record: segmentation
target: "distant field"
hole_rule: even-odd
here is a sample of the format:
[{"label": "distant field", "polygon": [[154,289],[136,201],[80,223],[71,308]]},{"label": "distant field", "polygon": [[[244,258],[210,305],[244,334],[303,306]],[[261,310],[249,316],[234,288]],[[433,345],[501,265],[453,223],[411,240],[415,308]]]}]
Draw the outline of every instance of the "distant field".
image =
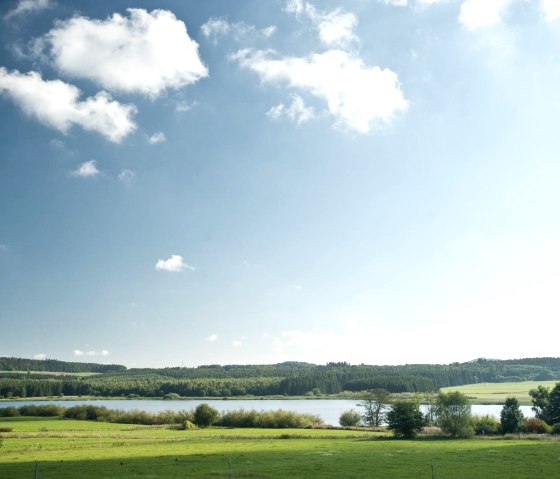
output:
[{"label": "distant field", "polygon": [[540,385],[551,388],[560,381],[527,381],[523,382],[499,383],[482,383],[459,386],[444,388],[440,390],[444,392],[459,391],[466,395],[476,404],[504,404],[506,397],[515,397],[519,400],[520,404],[531,405],[531,400],[529,395],[529,391],[536,388]]},{"label": "distant field", "polygon": [[39,479],[108,478],[217,478],[335,478],[358,479],[373,477],[388,479],[452,478],[457,479],[526,479],[530,477],[557,477],[560,442],[548,437],[541,440],[507,439],[477,439],[465,440],[423,439],[408,441],[388,439],[385,434],[343,430],[215,429],[184,431],[153,427],[55,419],[27,418],[0,418],[0,428],[11,427],[14,431],[0,433],[0,478],[17,479],[34,476],[35,462],[39,464]]}]

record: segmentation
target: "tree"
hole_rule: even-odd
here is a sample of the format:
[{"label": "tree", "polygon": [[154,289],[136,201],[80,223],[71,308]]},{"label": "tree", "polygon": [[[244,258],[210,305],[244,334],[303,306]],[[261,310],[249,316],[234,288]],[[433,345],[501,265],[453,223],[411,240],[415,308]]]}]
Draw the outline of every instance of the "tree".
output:
[{"label": "tree", "polygon": [[207,404],[203,403],[196,407],[194,414],[194,422],[197,426],[202,427],[207,427],[211,425],[215,422],[219,415],[218,411]]},{"label": "tree", "polygon": [[437,423],[445,433],[449,434],[453,437],[470,437],[473,433],[473,429],[471,423],[471,405],[467,396],[457,391],[448,393],[439,393],[436,405]]},{"label": "tree", "polygon": [[394,435],[397,437],[411,438],[415,437],[422,427],[424,418],[419,408],[418,402],[409,400],[402,400],[393,402],[391,409],[387,414],[388,428],[393,431]]},{"label": "tree", "polygon": [[374,389],[367,392],[359,406],[364,407],[365,411],[362,416],[365,424],[372,426],[379,426],[384,422],[386,413],[390,403],[390,393],[384,389]]},{"label": "tree", "polygon": [[352,409],[342,413],[339,419],[339,424],[344,427],[353,427],[359,425],[362,417],[359,413]]},{"label": "tree", "polygon": [[520,409],[518,400],[514,397],[507,397],[505,403],[505,404],[501,411],[500,416],[501,431],[503,434],[510,433],[518,433],[524,420],[524,415]]},{"label": "tree", "polygon": [[529,394],[531,397],[533,404],[532,408],[535,413],[535,416],[550,425],[560,423],[560,382],[555,385],[555,387],[551,390],[539,385],[537,389],[530,390]]}]

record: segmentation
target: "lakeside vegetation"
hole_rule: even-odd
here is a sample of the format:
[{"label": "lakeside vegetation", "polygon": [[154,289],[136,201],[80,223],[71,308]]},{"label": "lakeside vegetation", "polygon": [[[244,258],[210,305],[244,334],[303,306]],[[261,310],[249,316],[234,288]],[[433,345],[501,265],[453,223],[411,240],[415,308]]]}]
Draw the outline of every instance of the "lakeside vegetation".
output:
[{"label": "lakeside vegetation", "polygon": [[[385,389],[392,393],[436,392],[441,388],[470,384],[530,381],[548,381],[560,379],[560,358],[535,358],[512,360],[494,360],[480,359],[466,363],[387,366],[363,365],[352,365],[345,363],[330,363],[323,365],[295,362],[288,362],[270,365],[207,365],[194,368],[130,369],[120,365],[101,365],[90,363],[69,363],[53,360],[34,360],[0,357],[0,388],[0,398],[26,398],[52,396],[136,397],[163,397],[170,395],[187,397],[292,396],[355,393],[372,389]],[[82,373],[74,376],[53,376],[51,372]]]},{"label": "lakeside vegetation", "polygon": [[533,436],[523,439],[514,437],[447,440],[441,439],[391,440],[386,433],[360,430],[286,429],[281,430],[222,428],[196,429],[183,431],[159,426],[141,426],[66,419],[21,417],[0,419],[0,427],[13,429],[8,433],[0,433],[3,440],[0,457],[0,476],[4,479],[32,477],[37,462],[40,479],[116,477],[126,479],[135,477],[170,478],[194,477],[201,478],[231,477],[280,478],[347,478],[382,477],[386,479],[431,478],[433,469],[435,477],[452,477],[456,479],[495,479],[499,478],[522,479],[529,477],[556,477],[560,444],[553,436]]}]

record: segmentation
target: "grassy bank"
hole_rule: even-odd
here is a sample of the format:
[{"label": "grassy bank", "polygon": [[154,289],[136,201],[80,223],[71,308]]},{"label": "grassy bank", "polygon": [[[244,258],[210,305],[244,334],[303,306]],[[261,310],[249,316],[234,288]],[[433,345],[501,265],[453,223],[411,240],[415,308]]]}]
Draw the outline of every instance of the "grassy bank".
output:
[{"label": "grassy bank", "polygon": [[522,405],[532,405],[529,393],[530,389],[535,389],[540,385],[548,388],[553,387],[559,381],[526,381],[522,382],[496,383],[482,383],[459,386],[442,388],[442,392],[458,391],[468,396],[471,400],[473,404],[504,404],[506,397],[516,397]]},{"label": "grassy bank", "polygon": [[0,428],[12,428],[11,432],[0,433],[3,443],[0,452],[0,477],[7,479],[33,477],[35,463],[39,462],[39,478],[46,479],[117,477],[125,479],[134,477],[167,478],[195,477],[200,478],[234,477],[273,478],[362,478],[366,477],[393,478],[431,478],[431,463],[438,478],[471,479],[554,477],[557,473],[560,442],[554,440],[485,439],[460,440],[424,439],[401,441],[389,439],[384,433],[340,430],[326,430],[205,429],[181,431],[158,427],[137,426],[58,419],[17,418],[0,420]]}]

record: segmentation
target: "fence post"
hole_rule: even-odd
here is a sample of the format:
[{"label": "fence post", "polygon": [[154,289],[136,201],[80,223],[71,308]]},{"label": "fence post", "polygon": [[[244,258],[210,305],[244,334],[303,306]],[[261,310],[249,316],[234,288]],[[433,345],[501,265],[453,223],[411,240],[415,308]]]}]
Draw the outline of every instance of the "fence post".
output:
[{"label": "fence post", "polygon": [[39,464],[37,461],[35,464],[34,477],[34,479],[39,479]]}]

